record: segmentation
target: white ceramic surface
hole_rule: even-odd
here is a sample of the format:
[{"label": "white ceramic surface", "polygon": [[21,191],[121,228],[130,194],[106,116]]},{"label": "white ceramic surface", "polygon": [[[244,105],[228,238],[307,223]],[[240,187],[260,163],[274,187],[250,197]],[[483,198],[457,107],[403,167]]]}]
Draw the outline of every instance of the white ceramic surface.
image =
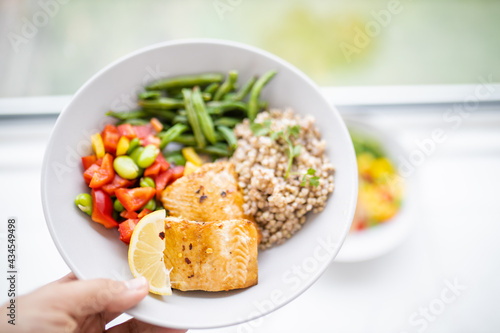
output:
[{"label": "white ceramic surface", "polygon": [[[413,179],[403,178],[404,183],[404,187],[403,201],[399,211],[393,218],[377,226],[349,233],[343,245],[341,250],[335,258],[335,262],[358,262],[373,259],[383,255],[393,250],[404,241],[411,231],[414,224],[415,195],[412,192],[412,185]],[[379,142],[385,151],[389,159],[397,166],[397,161],[400,156],[405,156],[403,149],[390,137],[376,128],[358,121],[354,121],[346,119],[347,127],[351,130]]]},{"label": "white ceramic surface", "polygon": [[316,281],[338,252],[349,229],[354,212],[357,194],[357,173],[354,150],[345,125],[338,113],[323,97],[315,84],[300,71],[276,56],[250,46],[219,40],[184,40],[153,45],[118,60],[95,75],[76,93],[70,103],[59,116],[45,154],[42,173],[42,201],[47,224],[56,246],[69,266],[81,280],[101,277],[123,280],[132,278],[127,261],[127,247],[118,238],[118,230],[107,230],[80,212],[73,202],[75,195],[89,191],[82,178],[80,157],[91,152],[90,135],[102,129],[104,124],[113,121],[103,115],[108,109],[120,110],[133,109],[136,92],[147,83],[164,76],[206,72],[226,72],[231,69],[238,69],[241,83],[254,74],[261,74],[275,68],[279,73],[263,92],[262,99],[267,100],[272,107],[293,107],[298,114],[313,114],[318,120],[318,125],[328,143],[327,152],[336,168],[335,189],[323,213],[310,217],[301,231],[283,245],[259,253],[259,284],[244,290],[217,293],[197,292],[176,292],[171,296],[162,297],[149,294],[139,305],[127,312],[143,321],[176,328],[206,328],[230,325],[257,318],[282,306],[303,292]]}]

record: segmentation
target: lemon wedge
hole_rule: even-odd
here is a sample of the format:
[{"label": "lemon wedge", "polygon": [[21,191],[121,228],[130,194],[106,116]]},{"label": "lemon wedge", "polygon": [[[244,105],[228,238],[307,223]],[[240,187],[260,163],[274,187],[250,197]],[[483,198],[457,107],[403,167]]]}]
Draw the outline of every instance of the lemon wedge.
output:
[{"label": "lemon wedge", "polygon": [[130,268],[134,277],[144,276],[149,283],[151,293],[162,295],[172,295],[170,280],[169,271],[165,266],[164,261],[165,240],[164,242],[165,222],[166,213],[165,210],[158,210],[143,217],[136,226],[133,232],[129,246],[128,259]]}]

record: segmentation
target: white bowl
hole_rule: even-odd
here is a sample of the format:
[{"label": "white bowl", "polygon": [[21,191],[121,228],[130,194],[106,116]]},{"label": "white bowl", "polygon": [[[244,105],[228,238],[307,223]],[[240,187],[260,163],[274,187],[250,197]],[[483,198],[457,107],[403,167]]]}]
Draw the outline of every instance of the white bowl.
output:
[{"label": "white bowl", "polygon": [[127,312],[145,322],[176,328],[209,328],[236,324],[260,317],[288,303],[312,285],[335,257],[348,232],[354,213],[357,195],[357,180],[356,161],[352,143],[344,123],[338,113],[324,98],[312,80],[290,64],[271,54],[253,47],[232,42],[216,40],[183,40],[154,45],[140,50],[118,60],[95,75],[77,92],[57,120],[45,154],[42,173],[42,201],[47,224],[57,248],[68,265],[79,279],[108,278],[123,280],[132,279],[127,260],[127,247],[118,238],[118,230],[107,230],[78,210],[73,201],[77,194],[89,191],[82,178],[80,156],[91,154],[90,135],[103,129],[104,124],[113,121],[103,115],[109,110],[133,109],[136,94],[145,84],[161,77],[202,72],[226,72],[232,69],[239,70],[241,83],[253,75],[276,69],[279,73],[265,89],[262,97],[273,107],[292,107],[299,115],[311,114],[318,119],[317,124],[327,142],[327,153],[336,168],[336,187],[324,211],[316,216],[311,215],[301,231],[283,245],[259,253],[259,284],[244,290],[217,293],[199,292],[176,292],[171,296],[160,297],[151,294]]},{"label": "white bowl", "polygon": [[[403,200],[400,208],[397,214],[389,220],[379,225],[362,230],[349,233],[340,251],[335,259],[335,262],[358,262],[370,260],[384,255],[398,247],[406,238],[410,233],[414,224],[414,219],[415,201],[412,183],[412,179],[403,178],[404,186]],[[404,150],[392,138],[376,128],[362,122],[346,119],[347,127],[354,132],[372,139],[379,142],[390,160],[397,166],[396,162],[400,156],[404,156]]]}]

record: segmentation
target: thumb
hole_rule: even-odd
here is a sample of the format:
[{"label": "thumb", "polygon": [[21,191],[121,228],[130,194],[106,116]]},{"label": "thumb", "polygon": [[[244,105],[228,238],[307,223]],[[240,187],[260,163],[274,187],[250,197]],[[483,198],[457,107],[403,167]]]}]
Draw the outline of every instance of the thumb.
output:
[{"label": "thumb", "polygon": [[72,281],[61,286],[61,297],[64,301],[65,310],[75,317],[85,316],[105,311],[112,312],[122,312],[132,307],[141,301],[147,295],[149,288],[147,280],[143,277],[139,277],[128,281],[117,281],[106,279],[98,279],[82,281]]}]

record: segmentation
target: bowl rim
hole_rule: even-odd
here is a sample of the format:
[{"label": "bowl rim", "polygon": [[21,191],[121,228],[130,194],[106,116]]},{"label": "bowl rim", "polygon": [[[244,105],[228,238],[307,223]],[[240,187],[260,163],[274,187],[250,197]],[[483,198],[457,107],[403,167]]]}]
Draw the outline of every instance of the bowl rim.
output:
[{"label": "bowl rim", "polygon": [[[337,109],[320,90],[318,85],[304,73],[291,63],[269,52],[254,46],[239,42],[221,39],[207,38],[183,38],[153,44],[133,51],[115,60],[90,77],[73,95],[69,103],[63,108],[56,121],[50,135],[44,154],[41,172],[41,197],[45,221],[52,239],[59,253],[72,272],[81,280],[86,280],[79,268],[74,265],[61,245],[53,230],[51,220],[47,189],[49,161],[47,148],[52,145],[55,139],[56,131],[60,123],[64,121],[78,96],[96,81],[99,77],[128,59],[136,57],[154,50],[172,46],[202,44],[207,45],[228,46],[234,48],[242,49],[260,57],[264,57],[281,64],[304,81],[316,91],[319,98],[327,105],[332,116],[336,118],[343,135],[352,143],[347,147],[346,155],[350,160],[355,172],[350,172],[350,182],[353,186],[350,193],[350,197],[347,197],[348,207],[343,213],[347,222],[339,235],[339,246],[315,273],[312,278],[305,282],[289,297],[269,310],[256,313],[255,315],[244,318],[234,318],[227,322],[216,325],[191,325],[189,329],[203,329],[223,327],[245,323],[262,317],[281,308],[302,294],[308,289],[319,279],[334,260],[344,243],[349,231],[354,215],[357,200],[358,186],[357,166],[354,149],[346,124]],[[158,320],[153,316],[145,316],[140,313],[136,313],[135,306],[125,312],[135,317],[149,323],[161,326],[167,325],[171,328],[186,328],[175,324],[171,324]]]}]

